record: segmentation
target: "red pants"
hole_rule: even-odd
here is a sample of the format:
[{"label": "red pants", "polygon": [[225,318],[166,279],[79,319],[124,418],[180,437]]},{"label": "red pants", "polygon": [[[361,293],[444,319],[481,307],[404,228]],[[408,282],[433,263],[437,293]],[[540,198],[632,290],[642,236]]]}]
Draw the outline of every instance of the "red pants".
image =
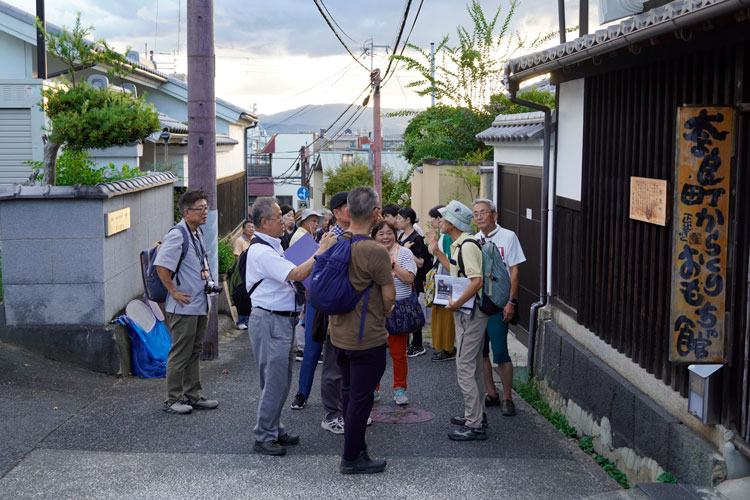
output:
[{"label": "red pants", "polygon": [[[388,334],[389,351],[393,362],[393,388],[407,388],[408,360],[406,352],[409,334],[400,334],[392,335]],[[380,387],[380,384],[378,384],[377,391]]]}]

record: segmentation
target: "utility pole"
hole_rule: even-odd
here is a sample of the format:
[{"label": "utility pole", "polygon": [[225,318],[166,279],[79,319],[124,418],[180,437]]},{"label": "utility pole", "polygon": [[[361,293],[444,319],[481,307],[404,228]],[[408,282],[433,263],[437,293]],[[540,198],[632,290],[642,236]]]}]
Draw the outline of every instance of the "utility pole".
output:
[{"label": "utility pole", "polygon": [[[37,70],[37,78],[43,80],[47,79],[46,48],[45,38],[40,28],[36,28]],[[41,24],[42,28],[46,29],[45,6],[45,0],[36,0],[36,15]]]},{"label": "utility pole", "polygon": [[379,197],[382,203],[382,182],[381,159],[381,128],[380,105],[380,86],[381,78],[379,69],[375,69],[371,74],[371,78],[374,91],[373,108],[373,141],[371,147],[373,154],[373,186]]},{"label": "utility pole", "polygon": [[301,187],[308,188],[307,177],[307,149],[305,145],[300,148],[300,165],[301,183]]},{"label": "utility pole", "polygon": [[430,42],[431,50],[431,75],[432,81],[431,102],[431,106],[434,107],[435,105],[435,92],[434,88],[435,70],[435,46],[434,42]]},{"label": "utility pole", "polygon": [[[208,249],[212,279],[218,283],[218,218],[216,194],[216,136],[214,22],[213,0],[187,0],[188,102],[188,131],[189,189],[203,189],[208,197],[209,211],[207,224],[202,228]],[[218,358],[218,318],[217,295],[209,296],[210,306],[210,316],[200,359],[209,360]]]},{"label": "utility pole", "polygon": [[[387,54],[387,52],[390,47],[389,45],[375,45],[374,42],[374,38],[370,38],[369,50],[371,57],[371,72],[373,71],[374,67],[374,49],[377,48],[384,48]],[[365,51],[367,46],[365,44]]]},{"label": "utility pole", "polygon": [[581,0],[579,6],[579,36],[583,36],[588,34],[589,8],[589,0]]}]

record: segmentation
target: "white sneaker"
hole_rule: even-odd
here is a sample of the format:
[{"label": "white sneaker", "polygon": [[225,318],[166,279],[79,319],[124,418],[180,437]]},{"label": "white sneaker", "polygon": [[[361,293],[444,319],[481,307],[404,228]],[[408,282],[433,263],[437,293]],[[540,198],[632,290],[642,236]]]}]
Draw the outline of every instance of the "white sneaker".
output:
[{"label": "white sneaker", "polygon": [[331,432],[335,434],[344,434],[344,423],[343,418],[339,417],[340,418],[335,418],[330,420],[324,419],[322,420],[321,425],[322,428]]},{"label": "white sneaker", "polygon": [[372,418],[368,416],[368,418],[366,424],[368,426],[372,425],[373,422]]},{"label": "white sneaker", "polygon": [[236,325],[236,328],[240,330],[247,330],[248,328],[247,324],[241,323]]}]

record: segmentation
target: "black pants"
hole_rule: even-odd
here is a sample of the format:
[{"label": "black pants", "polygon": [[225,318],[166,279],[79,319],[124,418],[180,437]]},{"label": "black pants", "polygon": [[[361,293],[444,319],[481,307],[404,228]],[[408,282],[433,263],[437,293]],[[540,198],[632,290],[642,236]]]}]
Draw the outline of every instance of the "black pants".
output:
[{"label": "black pants", "polygon": [[412,337],[410,345],[415,348],[423,348],[422,329],[420,329],[416,331],[411,333],[411,337]]},{"label": "black pants", "polygon": [[363,350],[352,350],[338,349],[338,362],[341,372],[342,405],[344,418],[344,448],[343,459],[348,460],[355,460],[367,447],[365,440],[366,424],[373,406],[373,392],[378,384],[385,370],[386,362],[386,344],[377,347]]}]

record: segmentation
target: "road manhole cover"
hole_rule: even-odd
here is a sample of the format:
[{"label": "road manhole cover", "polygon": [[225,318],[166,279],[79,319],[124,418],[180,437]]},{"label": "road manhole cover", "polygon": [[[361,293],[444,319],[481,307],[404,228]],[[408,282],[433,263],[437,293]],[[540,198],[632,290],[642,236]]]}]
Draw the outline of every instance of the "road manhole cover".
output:
[{"label": "road manhole cover", "polygon": [[375,423],[405,424],[425,422],[434,418],[435,414],[425,410],[414,408],[406,407],[374,406],[370,415]]}]

